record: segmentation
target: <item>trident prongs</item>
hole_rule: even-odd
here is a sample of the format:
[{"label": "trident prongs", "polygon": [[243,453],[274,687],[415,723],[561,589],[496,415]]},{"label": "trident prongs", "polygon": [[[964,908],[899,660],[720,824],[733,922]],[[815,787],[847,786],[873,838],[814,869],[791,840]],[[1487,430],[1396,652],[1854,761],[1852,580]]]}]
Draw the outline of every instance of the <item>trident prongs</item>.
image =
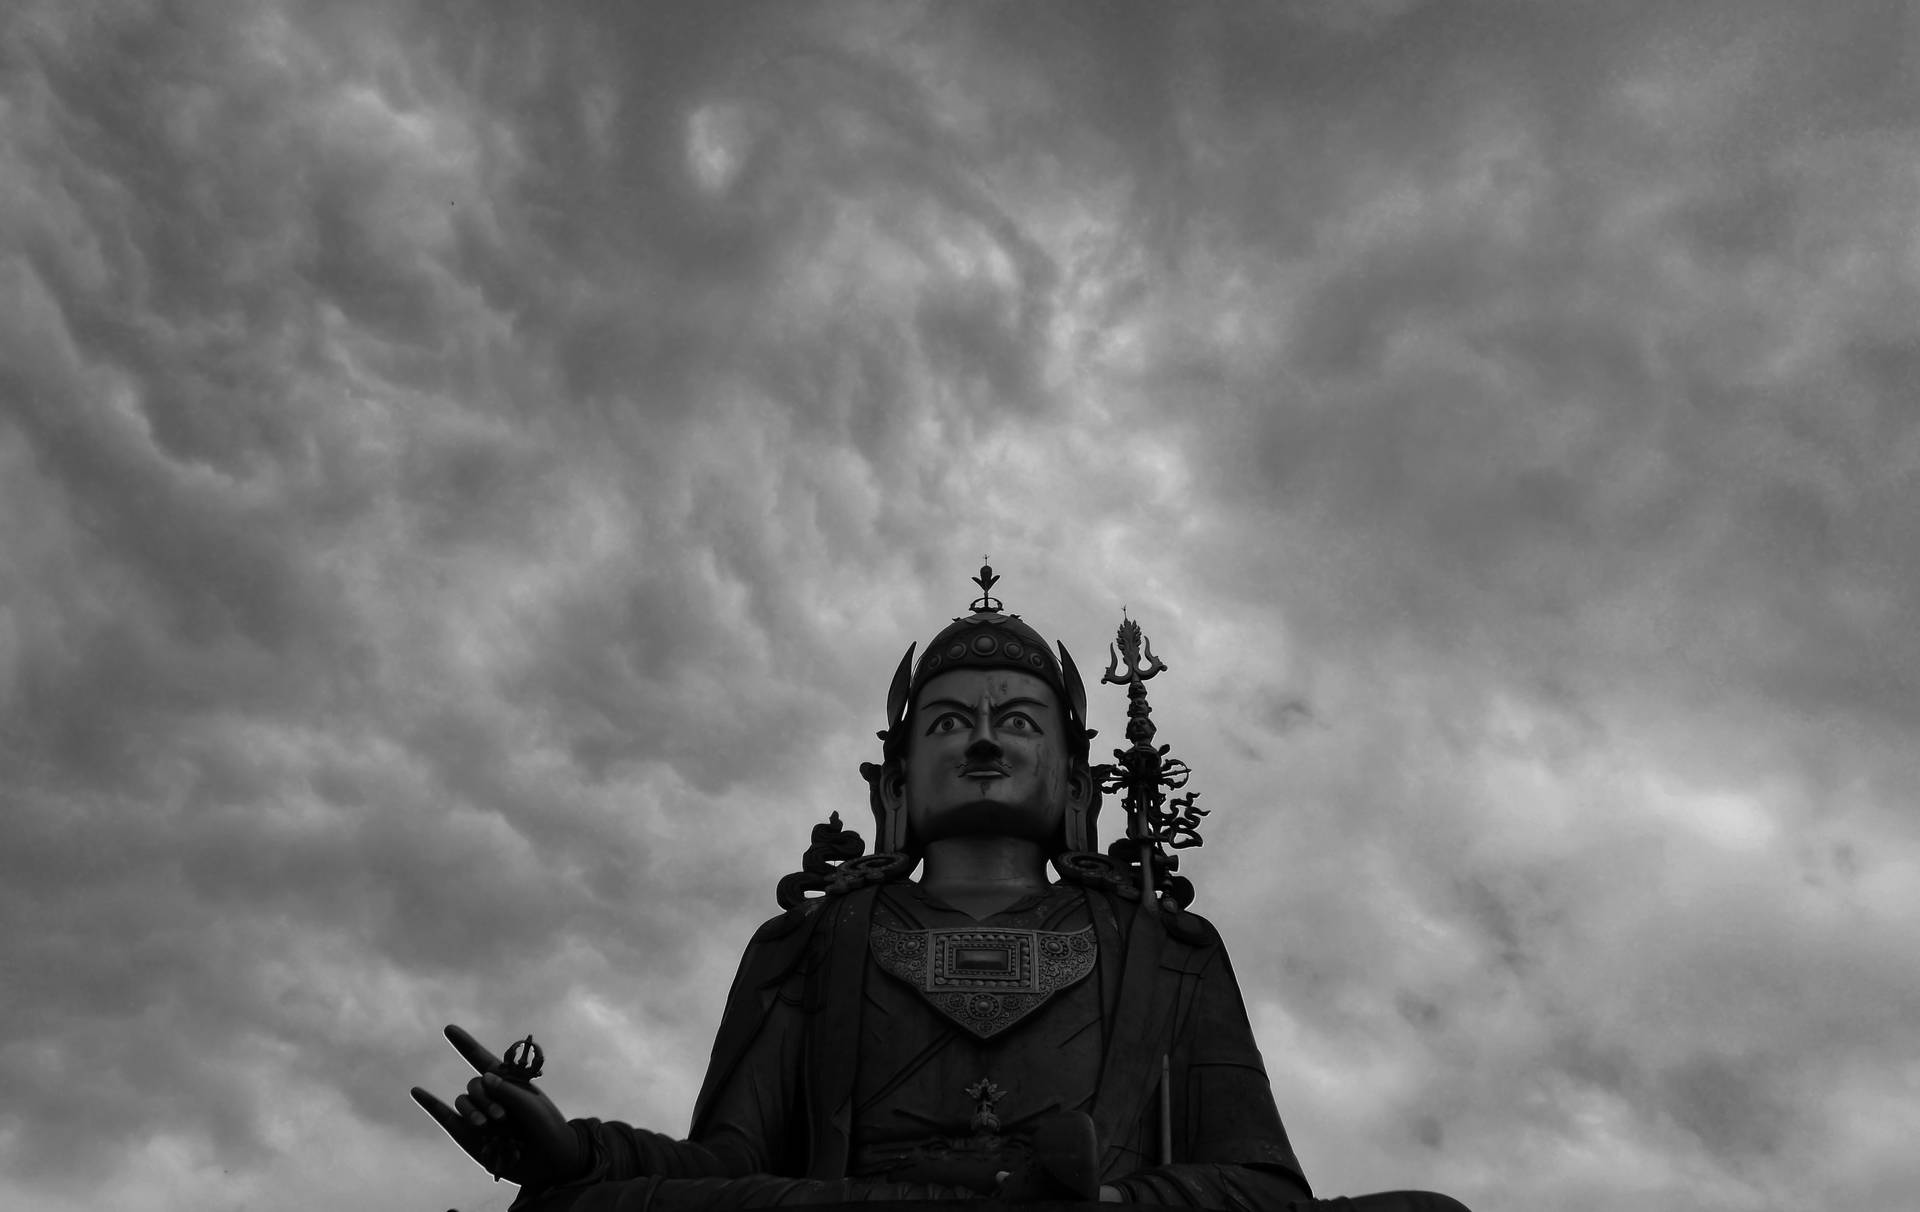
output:
[{"label": "trident prongs", "polygon": [[[1153,654],[1150,639],[1145,637],[1138,623],[1123,616],[1123,623],[1119,626],[1116,639],[1118,647],[1110,643],[1110,664],[1102,678],[1103,684],[1125,685],[1134,682],[1146,682],[1168,667]],[[1119,676],[1124,657],[1126,677]],[[1141,665],[1143,649],[1146,666]]]}]

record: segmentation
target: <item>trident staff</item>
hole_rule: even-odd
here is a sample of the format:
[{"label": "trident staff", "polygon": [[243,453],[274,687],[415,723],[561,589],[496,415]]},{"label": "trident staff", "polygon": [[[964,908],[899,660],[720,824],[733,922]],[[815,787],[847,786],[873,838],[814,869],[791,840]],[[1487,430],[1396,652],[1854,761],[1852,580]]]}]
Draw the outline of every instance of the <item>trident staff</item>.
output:
[{"label": "trident staff", "polygon": [[[1169,800],[1167,792],[1184,788],[1192,772],[1184,761],[1169,756],[1170,745],[1153,745],[1157,729],[1152,719],[1145,683],[1168,668],[1153,652],[1139,625],[1123,613],[1102,683],[1127,686],[1129,702],[1125,735],[1131,747],[1113,751],[1118,764],[1102,767],[1104,793],[1123,795],[1122,806],[1127,818],[1127,835],[1138,863],[1143,906],[1155,908],[1155,867],[1171,874],[1178,869],[1178,857],[1166,852],[1203,844],[1197,828],[1208,810],[1196,806],[1197,792]],[[1191,898],[1191,888],[1181,879],[1167,889],[1183,904]]]}]

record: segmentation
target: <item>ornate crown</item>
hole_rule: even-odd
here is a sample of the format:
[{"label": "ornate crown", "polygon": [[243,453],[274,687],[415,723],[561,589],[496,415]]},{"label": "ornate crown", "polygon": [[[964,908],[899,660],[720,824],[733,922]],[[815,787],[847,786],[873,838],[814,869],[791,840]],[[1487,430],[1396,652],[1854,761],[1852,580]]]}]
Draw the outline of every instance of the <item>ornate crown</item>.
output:
[{"label": "ornate crown", "polygon": [[887,718],[889,733],[902,722],[915,695],[933,676],[959,668],[1012,668],[1040,676],[1059,693],[1071,730],[1085,727],[1086,696],[1083,682],[1065,645],[1057,645],[1058,661],[1043,637],[1017,615],[1005,613],[1001,602],[991,594],[999,578],[985,563],[974,580],[982,592],[970,605],[972,615],[956,618],[929,643],[916,667],[913,660],[916,646],[910,646],[895,673],[888,697]]}]

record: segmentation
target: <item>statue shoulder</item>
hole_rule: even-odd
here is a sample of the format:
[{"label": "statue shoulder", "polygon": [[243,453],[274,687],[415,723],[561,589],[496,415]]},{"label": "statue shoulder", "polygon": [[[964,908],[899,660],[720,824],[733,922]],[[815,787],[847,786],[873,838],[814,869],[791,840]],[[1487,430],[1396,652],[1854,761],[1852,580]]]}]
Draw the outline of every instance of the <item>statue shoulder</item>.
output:
[{"label": "statue shoulder", "polygon": [[788,937],[815,923],[826,898],[804,898],[782,913],[762,923],[751,937],[750,946],[772,943]]},{"label": "statue shoulder", "polygon": [[[1107,877],[1104,872],[1090,864],[1083,864],[1067,874],[1070,882],[1079,884],[1090,905],[1101,905],[1109,919],[1117,922],[1132,920],[1139,903],[1139,893],[1128,880]],[[1188,947],[1206,951],[1224,947],[1216,927],[1205,917],[1184,908],[1173,898],[1162,898],[1154,919],[1169,938]]]},{"label": "statue shoulder", "polygon": [[802,857],[802,869],[782,878],[776,888],[776,898],[783,909],[793,912],[822,897],[833,898],[862,888],[904,878],[914,865],[914,859],[904,854],[884,852],[866,855],[864,841],[858,833],[843,827],[838,812],[833,812],[827,821],[813,827],[811,842]]},{"label": "statue shoulder", "polygon": [[1170,936],[1193,947],[1211,949],[1225,947],[1217,929],[1210,920],[1201,915],[1165,902],[1169,909],[1161,914],[1161,918]]},{"label": "statue shoulder", "polygon": [[762,923],[751,938],[749,948],[791,940],[804,940],[820,929],[831,931],[851,920],[864,932],[879,885],[900,880],[911,865],[902,855],[878,855],[859,860],[858,870],[841,879],[837,879],[819,895],[798,898],[782,913]]}]

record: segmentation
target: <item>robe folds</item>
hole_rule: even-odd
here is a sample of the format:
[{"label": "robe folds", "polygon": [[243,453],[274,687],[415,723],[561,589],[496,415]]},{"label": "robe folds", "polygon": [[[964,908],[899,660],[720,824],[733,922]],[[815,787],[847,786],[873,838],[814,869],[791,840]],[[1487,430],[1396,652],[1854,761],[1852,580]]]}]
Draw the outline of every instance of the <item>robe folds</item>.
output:
[{"label": "robe folds", "polygon": [[[953,928],[974,923],[902,881],[806,901],[762,926],[749,943],[729,995],[688,1137],[683,1141],[615,1122],[573,1121],[593,1161],[582,1179],[547,1191],[524,1189],[514,1208],[544,1212],[668,1212],[860,1201],[980,1199],[992,1193],[983,1181],[875,1162],[878,1113],[924,1121],[965,1149],[969,1103],[946,1090],[973,1064],[1017,1068],[1018,1090],[1005,1104],[1086,1111],[1102,1145],[1100,1180],[1134,1203],[1222,1209],[1282,1209],[1312,1196],[1282,1125],[1225,949],[1209,922],[1166,904],[1152,912],[1101,888],[1063,884],[977,924],[981,927],[1092,929],[1099,953],[1091,973],[988,1041],[976,1040],[941,1021],[913,987],[881,970],[871,950],[874,927]],[[1018,1158],[1020,1126],[1008,1120],[1005,1157]],[[916,1084],[914,1064],[931,1073],[945,1056],[950,1073]],[[902,1061],[922,1037],[930,1041],[910,1062]]]}]

